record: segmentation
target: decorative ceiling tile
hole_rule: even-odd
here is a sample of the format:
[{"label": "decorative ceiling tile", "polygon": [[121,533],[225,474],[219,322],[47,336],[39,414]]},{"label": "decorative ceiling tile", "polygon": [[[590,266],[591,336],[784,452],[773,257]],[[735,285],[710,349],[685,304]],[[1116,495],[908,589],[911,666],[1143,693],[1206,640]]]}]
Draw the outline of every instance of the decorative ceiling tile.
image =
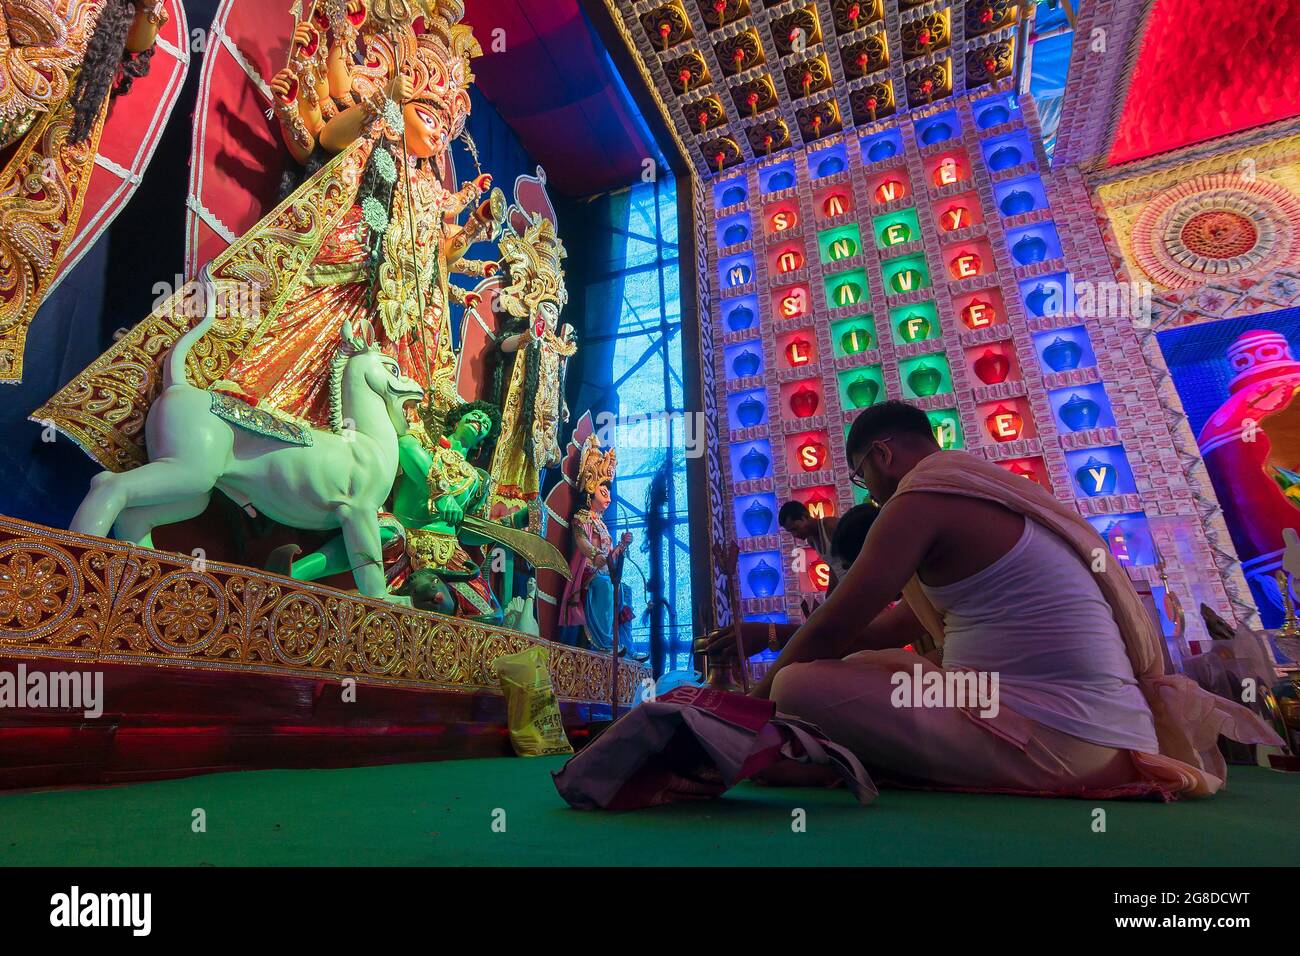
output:
[{"label": "decorative ceiling tile", "polygon": [[747,71],[762,65],[766,62],[766,56],[757,31],[751,28],[735,35],[721,39],[714,44],[715,54],[725,76],[737,76]]},{"label": "decorative ceiling tile", "polygon": [[852,79],[861,78],[885,69],[889,66],[889,55],[888,42],[884,32],[879,32],[851,42],[841,47],[841,56],[845,75]]},{"label": "decorative ceiling tile", "polygon": [[749,127],[747,133],[750,142],[751,148],[755,155],[766,156],[789,147],[791,141],[789,129],[784,119],[777,117],[759,123]]},{"label": "decorative ceiling tile", "polygon": [[694,34],[688,17],[681,3],[673,0],[641,15],[641,20],[650,42],[665,51],[685,41],[693,38]]},{"label": "decorative ceiling tile", "polygon": [[776,107],[779,101],[777,90],[770,76],[765,74],[731,88],[737,110],[745,117],[754,117]]},{"label": "decorative ceiling tile", "polygon": [[719,29],[749,15],[749,5],[748,0],[709,0],[701,7],[700,15],[703,22],[711,29]]},{"label": "decorative ceiling tile", "polygon": [[857,0],[835,0],[831,3],[836,31],[842,34],[858,30],[884,18],[884,0],[866,0],[862,3]]},{"label": "decorative ceiling tile", "polygon": [[950,45],[951,37],[950,10],[945,8],[937,12],[905,21],[901,28],[902,49],[904,56],[908,60],[945,49]]},{"label": "decorative ceiling tile", "polygon": [[783,57],[795,54],[804,54],[812,47],[822,43],[822,36],[815,4],[810,4],[776,18],[770,24],[773,43],[778,54]]},{"label": "decorative ceiling tile", "polygon": [[652,0],[606,0],[624,25],[622,32],[649,75],[679,138],[693,151],[701,171],[710,174],[880,120],[903,110],[923,108],[1014,75],[1023,52],[1017,38],[1023,21],[1033,16],[1033,3],[1002,0]]},{"label": "decorative ceiling tile", "polygon": [[726,124],[726,114],[723,106],[716,96],[709,95],[683,107],[683,111],[688,125],[697,135],[701,135]]},{"label": "decorative ceiling tile", "polygon": [[664,70],[670,85],[675,93],[682,95],[712,83],[712,78],[703,56],[697,51],[693,51],[664,64]]},{"label": "decorative ceiling tile", "polygon": [[791,64],[785,68],[786,93],[791,100],[802,99],[830,88],[834,82],[826,56],[823,54],[808,60]]}]

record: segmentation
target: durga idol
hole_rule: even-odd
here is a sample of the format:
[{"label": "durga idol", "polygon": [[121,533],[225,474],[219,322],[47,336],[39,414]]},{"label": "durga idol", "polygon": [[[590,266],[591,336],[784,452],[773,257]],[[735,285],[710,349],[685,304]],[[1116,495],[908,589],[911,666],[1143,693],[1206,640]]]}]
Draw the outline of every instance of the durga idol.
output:
[{"label": "durga idol", "polygon": [[[223,302],[223,318],[193,351],[186,370],[192,383],[213,392],[213,411],[235,424],[287,442],[310,444],[310,430],[330,426],[330,358],[337,352],[343,319],[364,340],[396,359],[403,373],[426,387],[432,404],[445,410],[458,403],[449,309],[464,296],[449,280],[454,271],[481,275],[491,264],[466,262],[463,255],[472,242],[494,236],[505,205],[498,189],[460,225],[459,219],[491,185],[486,175],[454,190],[449,145],[463,133],[470,107],[471,60],[482,53],[463,17],[461,0],[388,0],[369,4],[317,0],[294,32],[288,66],[271,80],[282,130],[295,158],[327,157],[325,163],[268,215],[213,260],[209,270]],[[158,392],[160,356],[191,323],[183,290],[170,298],[35,414],[67,432],[107,468],[120,471],[144,461],[142,419]]]}]

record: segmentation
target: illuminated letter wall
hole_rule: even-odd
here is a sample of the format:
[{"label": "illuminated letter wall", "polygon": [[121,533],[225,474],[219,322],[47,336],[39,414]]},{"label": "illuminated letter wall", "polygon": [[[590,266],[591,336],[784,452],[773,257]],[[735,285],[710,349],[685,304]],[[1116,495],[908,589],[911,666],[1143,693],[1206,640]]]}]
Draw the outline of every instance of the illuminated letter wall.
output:
[{"label": "illuminated letter wall", "polygon": [[[748,471],[725,470],[728,516],[738,501],[762,495],[770,508],[792,499],[814,503],[819,513],[841,514],[862,498],[849,480],[844,444],[847,430],[860,411],[886,399],[907,399],[927,412],[942,448],[968,450],[1070,502],[1119,548],[1118,557],[1143,581],[1153,573],[1137,556],[1165,508],[1152,506],[1134,465],[1143,453],[1141,416],[1114,407],[1097,353],[1106,326],[1077,311],[1072,276],[1110,258],[1097,251],[1096,227],[1071,234],[1055,219],[1057,203],[1067,202],[1072,222],[1089,221],[1086,191],[1052,177],[1032,123],[1007,91],[947,100],[727,171],[708,184],[715,201],[703,235],[748,239],[711,249],[711,317],[720,421],[721,460],[745,461]],[[799,620],[801,598],[819,596],[818,571],[794,563],[795,541],[755,511],[734,527],[742,555],[742,578],[751,568],[757,589],[742,584],[744,616],[752,620]],[[764,194],[764,171],[777,166],[794,171],[778,193]],[[755,312],[752,322],[728,321],[736,305]],[[744,192],[744,204],[718,205],[716,197]],[[754,229],[734,228],[741,215]],[[830,149],[846,162],[826,162]]]}]

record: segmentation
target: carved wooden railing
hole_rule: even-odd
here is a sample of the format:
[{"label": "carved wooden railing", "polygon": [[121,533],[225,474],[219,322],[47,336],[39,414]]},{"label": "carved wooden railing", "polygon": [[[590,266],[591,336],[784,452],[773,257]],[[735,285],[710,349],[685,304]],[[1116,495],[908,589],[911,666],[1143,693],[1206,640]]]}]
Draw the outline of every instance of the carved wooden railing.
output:
[{"label": "carved wooden railing", "polygon": [[[554,688],[561,701],[609,702],[611,658],[508,630],[414,610],[234,565],[197,562],[187,557],[0,517],[0,657],[53,658],[76,661],[192,668],[359,681],[435,691],[500,692],[493,664],[497,657],[542,644],[547,650]],[[648,669],[623,661],[618,672],[619,704],[629,706]]]}]

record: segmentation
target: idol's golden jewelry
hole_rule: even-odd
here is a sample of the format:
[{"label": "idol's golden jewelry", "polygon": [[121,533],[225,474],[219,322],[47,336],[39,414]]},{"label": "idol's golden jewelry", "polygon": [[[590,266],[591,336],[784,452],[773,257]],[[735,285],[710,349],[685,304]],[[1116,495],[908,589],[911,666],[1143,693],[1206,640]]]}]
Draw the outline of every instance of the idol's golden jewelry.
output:
[{"label": "idol's golden jewelry", "polygon": [[463,454],[438,442],[432,448],[432,460],[427,482],[431,503],[445,496],[458,496],[470,490],[481,479],[478,470],[468,462]]},{"label": "idol's golden jewelry", "polygon": [[493,261],[460,259],[457,264],[457,271],[464,275],[476,277],[486,277],[490,272],[498,268],[498,264]]},{"label": "idol's golden jewelry", "polygon": [[310,150],[313,144],[311,135],[298,109],[296,101],[287,103],[276,95],[273,101],[273,107],[277,116],[286,132],[292,137],[294,142],[305,150]]},{"label": "idol's golden jewelry", "polygon": [[320,99],[317,92],[317,86],[320,81],[320,77],[316,70],[314,63],[310,60],[306,60],[296,55],[289,61],[289,67],[299,79],[299,90],[305,101],[310,107],[319,108],[320,104]]},{"label": "idol's golden jewelry", "polygon": [[361,105],[366,124],[372,123],[384,117],[385,108],[389,100],[386,92],[382,89],[376,88],[361,100]]}]

